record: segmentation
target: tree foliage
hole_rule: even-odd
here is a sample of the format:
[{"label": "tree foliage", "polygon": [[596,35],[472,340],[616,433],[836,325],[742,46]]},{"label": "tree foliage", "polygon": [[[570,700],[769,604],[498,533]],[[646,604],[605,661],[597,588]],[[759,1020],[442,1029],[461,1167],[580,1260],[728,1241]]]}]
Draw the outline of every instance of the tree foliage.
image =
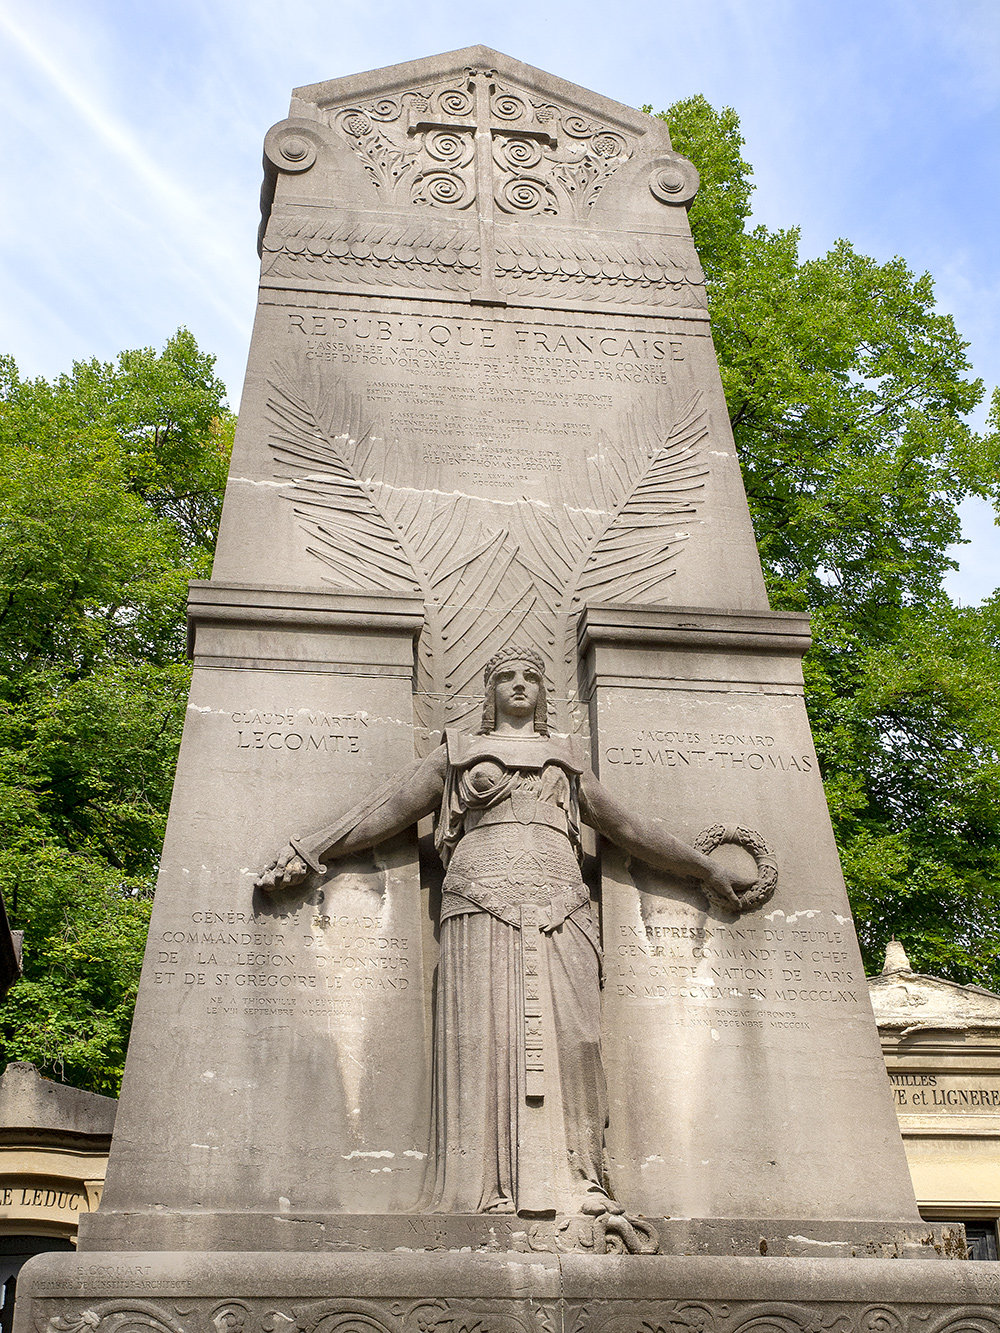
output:
[{"label": "tree foliage", "polygon": [[867,964],[880,971],[881,951],[892,933],[904,941],[914,966],[959,980],[1000,987],[1000,928],[996,923],[1000,876],[1000,597],[977,609],[954,606],[941,581],[954,566],[948,547],[961,539],[957,505],[969,495],[1000,501],[1000,395],[995,395],[988,431],[977,435],[967,418],[983,397],[951,317],[936,310],[931,276],[912,274],[901,258],[878,264],[841,240],[825,256],[801,259],[798,231],[749,226],[750,175],[735,114],[693,96],[665,112],[675,148],[697,163],[703,184],[689,216],[705,270],[720,369],[773,607],[812,612],[815,647],[806,660],[807,702],[837,837]]},{"label": "tree foliage", "polygon": [[21,380],[10,358],[0,360],[0,854],[0,882],[14,926],[24,929],[24,975],[0,1012],[0,1044],[7,1059],[28,1059],[78,1085],[113,1094],[120,1080],[188,686],[183,634],[186,581],[209,573],[234,421],[224,404],[224,387],[190,333],[181,329],[158,356],[151,348],[121,353],[116,364],[82,363],[54,382]]}]

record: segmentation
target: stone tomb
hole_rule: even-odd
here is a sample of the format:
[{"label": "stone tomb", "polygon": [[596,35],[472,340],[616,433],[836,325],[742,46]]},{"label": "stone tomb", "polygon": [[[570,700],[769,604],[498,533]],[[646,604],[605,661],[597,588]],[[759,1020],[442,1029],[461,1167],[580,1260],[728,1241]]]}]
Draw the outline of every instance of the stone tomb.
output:
[{"label": "stone tomb", "polygon": [[[801,696],[807,618],[769,611],[710,336],[703,281],[685,213],[699,182],[661,122],[479,47],[295,91],[289,116],[266,137],[260,296],[216,563],[190,597],[195,676],[103,1204],[80,1228],[80,1255],[34,1261],[22,1277],[21,1330],[117,1329],[123,1316],[162,1330],[315,1328],[359,1321],[381,1333],[443,1325],[582,1329],[624,1318],[630,1327],[744,1328],[765,1315],[788,1328],[960,1328],[968,1306],[984,1333],[1000,1328],[985,1309],[998,1284],[978,1267],[880,1261],[961,1250],[961,1237],[918,1220]],[[606,963],[601,1036],[610,1097],[603,1183],[630,1218],[428,1212],[435,1151],[433,1065],[442,875],[424,822],[274,894],[253,890],[254,879],[288,837],[325,826],[439,745],[442,729],[477,730],[486,663],[508,643],[531,645],[544,660],[553,747],[566,757],[587,752],[612,799],[745,872],[760,868],[756,906],[737,915],[709,905],[695,882],[584,838]]]}]

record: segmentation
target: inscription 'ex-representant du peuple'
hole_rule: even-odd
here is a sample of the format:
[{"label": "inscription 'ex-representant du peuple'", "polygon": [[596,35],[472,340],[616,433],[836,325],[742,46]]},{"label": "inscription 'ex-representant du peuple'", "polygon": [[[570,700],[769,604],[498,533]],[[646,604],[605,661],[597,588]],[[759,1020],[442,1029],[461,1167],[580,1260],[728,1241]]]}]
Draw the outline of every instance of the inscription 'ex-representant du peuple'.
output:
[{"label": "inscription 'ex-representant du peuple'", "polygon": [[621,1213],[607,1188],[601,1159],[608,1100],[600,1052],[600,951],[588,890],[581,877],[581,820],[629,853],[673,874],[695,876],[711,903],[735,913],[756,899],[752,886],[659,826],[625,809],[598,780],[573,740],[548,734],[543,658],[533,649],[510,645],[493,656],[485,671],[486,702],[478,735],[447,729],[444,743],[332,826],[291,842],[257,880],[258,887],[270,892],[296,885],[331,859],[370,848],[437,810],[436,845],[447,870],[443,886],[435,1029],[433,1210],[450,1213],[515,1211],[529,1215]]}]

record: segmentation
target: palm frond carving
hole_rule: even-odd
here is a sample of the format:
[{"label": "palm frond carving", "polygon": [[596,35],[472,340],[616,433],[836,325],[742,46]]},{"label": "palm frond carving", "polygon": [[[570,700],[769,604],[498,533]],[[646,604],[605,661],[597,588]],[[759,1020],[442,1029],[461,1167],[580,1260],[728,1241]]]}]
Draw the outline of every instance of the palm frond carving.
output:
[{"label": "palm frond carving", "polygon": [[497,510],[474,496],[434,488],[416,445],[378,436],[359,399],[342,384],[276,374],[268,403],[272,451],[311,554],[326,566],[325,580],[346,590],[419,593],[425,604],[425,623],[417,650],[415,716],[426,748],[442,726],[464,724],[480,710],[483,666],[499,646],[516,639],[536,645],[548,661],[559,729],[579,729],[576,635],[577,616],[585,601],[662,602],[701,499],[708,470],[703,448],[708,423],[698,394],[687,403],[667,430],[651,417],[634,417],[622,438],[598,444],[584,468],[570,469],[561,494],[548,504],[524,498],[510,507],[510,520],[498,526],[489,519]]},{"label": "palm frond carving", "polygon": [[289,496],[312,555],[327,566],[326,580],[345,590],[420,593],[425,605],[425,623],[418,645],[414,709],[425,746],[442,726],[460,724],[481,705],[481,671],[499,643],[510,639],[531,612],[535,600],[528,577],[516,564],[517,547],[507,528],[484,525],[471,496],[438,492],[424,485],[412,454],[375,435],[359,401],[340,382],[329,386],[280,374],[272,381],[268,404],[272,448],[279,476],[290,483]]},{"label": "palm frond carving", "polygon": [[571,484],[558,511],[522,501],[519,559],[532,576],[546,621],[555,692],[566,701],[574,723],[578,726],[576,623],[581,606],[588,600],[651,603],[665,600],[675,560],[690,535],[685,529],[696,518],[708,470],[702,447],[707,434],[707,414],[697,393],[681,409],[678,420],[665,433],[653,419],[632,418],[624,439],[600,445],[588,461],[588,475]]}]

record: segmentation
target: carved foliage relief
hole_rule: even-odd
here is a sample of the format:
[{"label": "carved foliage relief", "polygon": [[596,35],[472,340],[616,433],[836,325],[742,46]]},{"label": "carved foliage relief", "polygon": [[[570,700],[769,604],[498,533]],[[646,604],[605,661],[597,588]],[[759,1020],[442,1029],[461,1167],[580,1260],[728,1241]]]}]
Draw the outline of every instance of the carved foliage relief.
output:
[{"label": "carved foliage relief", "polygon": [[605,439],[589,451],[582,467],[571,467],[552,480],[552,502],[522,498],[499,506],[438,484],[438,476],[410,441],[385,436],[342,382],[331,384],[318,376],[282,374],[273,379],[268,407],[272,451],[310,555],[325,567],[325,579],[344,590],[420,593],[425,605],[425,626],[419,645],[415,705],[418,725],[428,733],[472,719],[481,701],[481,671],[498,643],[519,637],[537,645],[546,658],[553,694],[564,711],[554,719],[561,729],[579,727],[576,637],[577,614],[586,600],[662,602],[700,505],[706,476],[706,415],[699,393],[680,409],[676,420],[665,422],[648,413],[631,417],[620,438]]},{"label": "carved foliage relief", "polygon": [[470,70],[458,81],[412,89],[393,96],[328,111],[329,122],[359,156],[374,183],[392,206],[411,204],[460,214],[478,201],[509,215],[585,216],[609,178],[632,155],[636,137],[503,84],[492,70]]}]

